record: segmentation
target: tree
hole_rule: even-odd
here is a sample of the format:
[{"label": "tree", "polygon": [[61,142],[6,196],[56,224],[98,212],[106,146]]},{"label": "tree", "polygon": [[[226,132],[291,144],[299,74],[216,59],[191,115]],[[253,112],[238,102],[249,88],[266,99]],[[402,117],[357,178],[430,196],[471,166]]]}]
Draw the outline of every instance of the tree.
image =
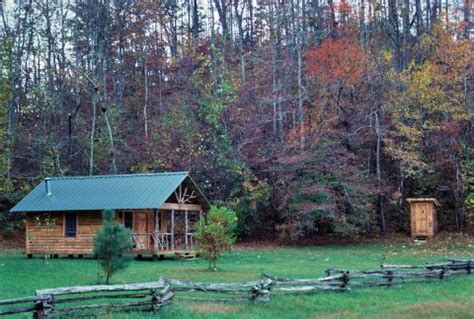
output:
[{"label": "tree", "polygon": [[198,251],[205,259],[209,261],[209,270],[216,270],[216,261],[225,251],[230,251],[236,240],[235,232],[237,225],[237,220],[236,213],[233,211],[224,207],[212,206],[207,216],[202,218],[199,222],[197,231],[195,235],[198,242]]},{"label": "tree", "polygon": [[466,218],[471,224],[474,219],[474,149],[468,148],[466,151],[467,155],[465,160],[463,164],[463,173],[465,181],[466,194],[465,203],[466,201],[467,211]]},{"label": "tree", "polygon": [[115,211],[111,210],[104,210],[102,214],[103,220],[103,226],[96,234],[94,238],[94,254],[98,259],[105,275],[105,283],[108,284],[112,275],[119,270],[124,269],[128,264],[128,259],[124,257],[124,253],[131,249],[132,245],[130,240],[131,232],[122,225],[115,222]]},{"label": "tree", "polygon": [[12,78],[12,42],[10,38],[6,37],[4,38],[0,38],[0,138],[3,142],[0,145],[0,153],[2,154],[0,157],[0,190],[5,193],[11,191],[11,185],[9,185],[10,180],[7,178],[7,158],[9,146],[9,141],[7,138],[7,130],[9,113],[8,112],[8,102],[10,98],[12,90],[12,86],[11,82]]},{"label": "tree", "polygon": [[457,218],[440,220],[440,227],[464,226],[467,190],[462,164],[467,158],[461,145],[472,145],[474,86],[472,54],[474,42],[468,37],[472,24],[472,0],[452,1],[427,0],[347,1],[294,0],[280,1],[224,0],[103,1],[95,0],[17,0],[0,3],[0,190],[13,198],[50,174],[71,175],[190,170],[210,200],[226,202],[238,215],[237,236],[255,238],[279,235],[278,226],[286,227],[289,233],[310,236],[316,232],[348,234],[371,233],[378,215],[382,232],[391,230],[395,220],[400,225],[408,223],[405,198],[422,194],[436,196],[443,204],[443,213]]}]

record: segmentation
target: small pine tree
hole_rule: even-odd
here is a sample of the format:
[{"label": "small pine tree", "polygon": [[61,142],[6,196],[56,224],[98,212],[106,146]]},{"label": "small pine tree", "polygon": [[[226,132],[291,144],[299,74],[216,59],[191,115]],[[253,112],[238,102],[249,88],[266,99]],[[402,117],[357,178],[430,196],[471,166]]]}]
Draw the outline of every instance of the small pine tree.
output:
[{"label": "small pine tree", "polygon": [[98,230],[94,238],[94,255],[97,257],[105,275],[105,283],[108,284],[111,277],[114,273],[128,266],[129,259],[124,257],[124,253],[131,249],[132,245],[130,240],[131,232],[122,225],[115,222],[115,211],[111,210],[104,210],[102,214],[103,224],[102,228]]},{"label": "small pine tree", "polygon": [[236,240],[235,232],[237,225],[237,220],[236,213],[233,211],[224,207],[220,207],[212,206],[208,214],[207,218],[203,218],[199,221],[197,230],[195,235],[198,242],[198,251],[205,259],[209,261],[209,270],[216,270],[216,262],[223,252],[230,251]]}]

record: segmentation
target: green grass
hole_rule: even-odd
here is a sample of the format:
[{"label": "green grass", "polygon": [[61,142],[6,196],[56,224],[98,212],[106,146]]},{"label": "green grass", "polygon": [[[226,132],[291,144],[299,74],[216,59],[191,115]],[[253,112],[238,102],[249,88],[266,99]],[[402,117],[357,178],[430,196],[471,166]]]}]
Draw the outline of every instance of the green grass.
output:
[{"label": "green grass", "polygon": [[[369,244],[345,246],[301,247],[276,247],[239,249],[223,257],[218,264],[218,272],[208,272],[206,262],[201,260],[189,261],[133,261],[127,269],[116,274],[112,279],[113,283],[127,283],[155,281],[161,276],[179,279],[213,282],[228,282],[260,279],[263,272],[277,276],[297,278],[316,278],[324,275],[324,270],[328,268],[353,269],[377,269],[383,260],[387,263],[421,264],[427,261],[439,261],[446,257],[473,257],[474,245],[470,240],[452,240],[417,246],[406,240],[397,244]],[[160,318],[367,318],[474,318],[474,276],[448,279],[440,282],[413,284],[390,288],[356,288],[344,293],[332,292],[294,296],[272,295],[269,304],[226,304],[194,303],[177,300],[159,312]],[[97,264],[94,260],[82,259],[52,259],[46,266],[41,258],[27,259],[19,252],[0,252],[0,299],[34,295],[34,289],[76,285],[88,285],[97,283]],[[106,318],[154,318],[157,314],[145,313],[116,313]]]}]

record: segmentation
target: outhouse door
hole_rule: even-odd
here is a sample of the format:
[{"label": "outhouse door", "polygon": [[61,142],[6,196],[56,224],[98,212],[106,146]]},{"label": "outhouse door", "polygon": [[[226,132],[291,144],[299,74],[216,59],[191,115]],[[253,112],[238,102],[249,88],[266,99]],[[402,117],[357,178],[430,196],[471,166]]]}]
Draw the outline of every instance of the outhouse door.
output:
[{"label": "outhouse door", "polygon": [[428,235],[428,228],[429,222],[428,217],[429,219],[428,212],[428,204],[424,203],[418,203],[416,221],[417,234],[420,235]]}]

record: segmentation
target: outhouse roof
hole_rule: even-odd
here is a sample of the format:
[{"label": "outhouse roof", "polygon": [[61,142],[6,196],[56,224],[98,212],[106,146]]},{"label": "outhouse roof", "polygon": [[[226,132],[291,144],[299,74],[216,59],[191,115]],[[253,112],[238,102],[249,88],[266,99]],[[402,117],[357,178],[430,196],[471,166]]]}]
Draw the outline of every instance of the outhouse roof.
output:
[{"label": "outhouse roof", "polygon": [[166,173],[155,173],[110,175],[56,177],[45,179],[38,185],[15,206],[11,210],[11,212],[67,211],[79,211],[113,209],[157,209],[168,199],[181,184],[185,181],[195,189],[198,199],[205,209],[209,208],[209,203],[205,196],[187,172],[168,172]]},{"label": "outhouse roof", "polygon": [[440,207],[441,205],[437,199],[435,198],[407,198],[407,201],[411,203],[412,202],[433,202],[436,206]]}]

